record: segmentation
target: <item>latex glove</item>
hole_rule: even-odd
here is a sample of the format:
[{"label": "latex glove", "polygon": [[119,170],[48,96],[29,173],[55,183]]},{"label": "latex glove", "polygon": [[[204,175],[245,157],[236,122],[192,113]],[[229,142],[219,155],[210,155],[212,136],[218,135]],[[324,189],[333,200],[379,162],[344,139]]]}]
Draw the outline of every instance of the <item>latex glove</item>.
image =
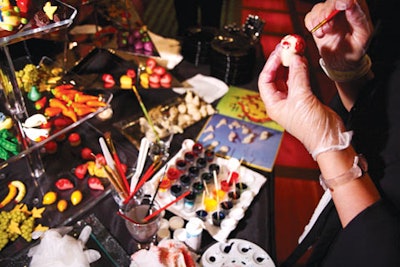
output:
[{"label": "latex glove", "polygon": [[318,100],[311,90],[308,74],[306,58],[294,54],[288,69],[288,76],[284,76],[280,75],[282,70],[286,70],[281,63],[281,47],[279,44],[273,52],[272,52],[259,76],[258,84],[261,97],[266,107],[268,115],[304,144],[308,151],[312,154],[314,159],[320,153],[330,150],[337,150],[345,148],[349,145],[351,138],[351,133],[343,133],[345,129],[343,123],[337,114]]},{"label": "latex glove", "polygon": [[27,256],[32,257],[30,264],[30,267],[44,267],[48,266],[55,267],[90,267],[90,263],[91,263],[99,259],[101,255],[98,251],[91,249],[85,249],[85,245],[89,237],[92,230],[90,226],[85,226],[82,230],[78,240],[66,234],[73,228],[65,227],[48,230],[42,234],[40,244],[30,249]]},{"label": "latex glove", "polygon": [[313,33],[314,40],[318,48],[319,52],[325,63],[331,69],[341,71],[350,71],[357,68],[360,60],[366,52],[371,37],[373,32],[373,26],[368,12],[368,8],[364,0],[328,0],[324,2],[316,4],[312,9],[305,17],[305,27],[310,30],[329,15],[335,9],[345,11],[339,13],[337,16]]}]

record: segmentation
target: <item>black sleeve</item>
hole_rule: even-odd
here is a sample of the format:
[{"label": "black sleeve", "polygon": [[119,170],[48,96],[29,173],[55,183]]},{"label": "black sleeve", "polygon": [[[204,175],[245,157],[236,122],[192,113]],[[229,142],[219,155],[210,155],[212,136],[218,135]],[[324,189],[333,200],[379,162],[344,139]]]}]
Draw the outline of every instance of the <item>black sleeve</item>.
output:
[{"label": "black sleeve", "polygon": [[398,211],[390,209],[383,201],[379,201],[362,212],[347,225],[340,233],[335,243],[331,248],[325,260],[324,266],[353,266],[373,267],[380,266],[390,267],[393,266],[400,266],[400,219]]}]

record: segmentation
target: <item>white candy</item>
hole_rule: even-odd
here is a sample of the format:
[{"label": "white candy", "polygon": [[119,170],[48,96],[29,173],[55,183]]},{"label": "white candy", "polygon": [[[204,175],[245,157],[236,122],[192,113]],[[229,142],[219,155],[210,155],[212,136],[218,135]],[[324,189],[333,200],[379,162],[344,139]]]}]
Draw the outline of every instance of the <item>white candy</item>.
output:
[{"label": "white candy", "polygon": [[280,44],[282,48],[281,53],[281,57],[282,65],[286,67],[288,67],[289,66],[292,59],[292,56],[296,54],[302,55],[304,53],[305,47],[305,42],[304,40],[301,36],[294,34],[290,35],[287,35],[281,40]]}]

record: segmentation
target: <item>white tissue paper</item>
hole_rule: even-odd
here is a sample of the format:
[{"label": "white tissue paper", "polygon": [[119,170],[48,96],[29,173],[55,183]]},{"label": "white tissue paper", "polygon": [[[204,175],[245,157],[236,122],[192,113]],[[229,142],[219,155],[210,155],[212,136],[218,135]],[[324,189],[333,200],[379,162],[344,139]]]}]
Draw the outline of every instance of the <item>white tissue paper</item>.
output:
[{"label": "white tissue paper", "polygon": [[[190,89],[203,99],[206,102],[210,104],[211,103],[225,95],[229,91],[229,86],[224,82],[214,77],[207,76],[200,74],[198,74],[187,80],[183,83],[189,83],[192,87]],[[179,94],[183,94],[187,92],[188,88],[173,88],[173,91]]]},{"label": "white tissue paper", "polygon": [[85,226],[78,239],[63,233],[65,232],[61,229],[50,229],[43,233],[41,237],[40,244],[30,249],[27,256],[32,257],[29,267],[90,267],[90,263],[91,263],[99,259],[101,255],[98,251],[91,249],[85,249],[85,245],[91,232],[90,226]]},{"label": "white tissue paper", "polygon": [[180,53],[181,48],[180,43],[178,40],[169,38],[165,38],[150,31],[148,31],[148,33],[157,50],[160,55],[161,59],[161,61],[166,61],[166,63],[162,64],[162,62],[160,63],[169,69],[172,69],[177,65],[183,60],[183,56]]}]

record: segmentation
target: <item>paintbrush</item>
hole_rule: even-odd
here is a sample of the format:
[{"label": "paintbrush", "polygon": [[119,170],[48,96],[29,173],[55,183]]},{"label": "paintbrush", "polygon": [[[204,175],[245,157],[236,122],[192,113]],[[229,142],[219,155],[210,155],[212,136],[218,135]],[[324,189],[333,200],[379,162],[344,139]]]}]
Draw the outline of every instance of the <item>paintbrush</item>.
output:
[{"label": "paintbrush", "polygon": [[149,215],[152,208],[154,204],[154,202],[160,188],[161,183],[165,176],[168,168],[168,163],[167,165],[166,163],[164,172],[160,178],[160,179],[158,183],[157,187],[149,205],[149,209],[148,209],[146,217],[147,216]]},{"label": "paintbrush", "polygon": [[131,218],[127,216],[123,213],[121,211],[117,211],[117,215],[118,215],[124,219],[132,223],[136,224],[140,224],[140,223],[135,221]]},{"label": "paintbrush", "polygon": [[318,24],[312,29],[311,30],[310,32],[313,33],[323,26],[325,24],[334,18],[340,11],[341,10],[333,10],[327,17]]},{"label": "paintbrush", "polygon": [[164,161],[160,160],[152,163],[150,167],[146,170],[145,174],[143,175],[133,191],[131,191],[131,192],[127,199],[125,199],[124,204],[127,204],[131,198],[135,195],[144,184],[158,169],[162,164],[162,162]]},{"label": "paintbrush", "polygon": [[123,199],[127,198],[129,195],[129,190],[125,187],[123,179],[118,173],[116,165],[109,149],[104,138],[103,137],[99,137],[99,142],[104,156],[107,164],[102,167],[104,167],[106,172],[112,180],[116,180],[115,181],[118,185],[116,189],[117,191],[121,191],[124,195]]},{"label": "paintbrush", "polygon": [[124,200],[128,198],[129,196],[124,190],[123,186],[119,181],[117,175],[112,169],[111,167],[107,165],[103,165],[105,172],[107,178],[114,188],[122,200]]},{"label": "paintbrush", "polygon": [[165,210],[169,207],[182,199],[188,195],[188,194],[192,191],[188,190],[178,197],[174,199],[174,200],[170,202],[166,205],[157,210],[144,218],[144,221],[147,221],[154,217],[160,213]]},{"label": "paintbrush", "polygon": [[104,134],[105,140],[112,156],[113,160],[114,160],[115,168],[122,180],[125,188],[125,191],[128,192],[130,191],[129,183],[128,182],[124,171],[123,171],[121,163],[117,152],[111,137],[111,133],[109,132],[105,132]]}]

